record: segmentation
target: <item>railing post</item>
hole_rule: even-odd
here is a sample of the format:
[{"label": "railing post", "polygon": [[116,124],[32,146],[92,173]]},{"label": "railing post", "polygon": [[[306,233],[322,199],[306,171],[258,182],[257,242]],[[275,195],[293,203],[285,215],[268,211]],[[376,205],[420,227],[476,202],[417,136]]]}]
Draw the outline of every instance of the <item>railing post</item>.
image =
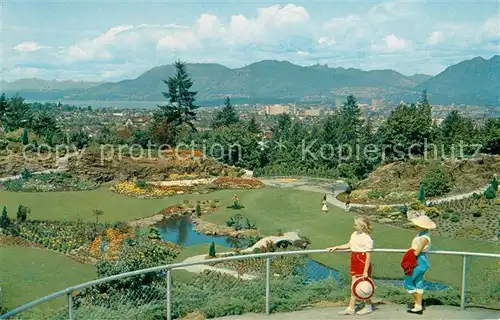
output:
[{"label": "railing post", "polygon": [[268,257],[266,259],[266,314],[270,315],[270,279],[271,259],[272,258]]},{"label": "railing post", "polygon": [[69,320],[73,320],[74,319],[73,314],[73,301],[72,296],[73,292],[69,292],[67,295],[68,313],[68,318]]},{"label": "railing post", "polygon": [[463,255],[463,267],[462,278],[461,297],[461,310],[465,310],[466,298],[466,284],[467,264],[467,256],[465,255]]},{"label": "railing post", "polygon": [[167,280],[167,295],[166,300],[167,298],[166,305],[167,320],[171,320],[171,277],[171,268],[167,269],[166,282]]}]

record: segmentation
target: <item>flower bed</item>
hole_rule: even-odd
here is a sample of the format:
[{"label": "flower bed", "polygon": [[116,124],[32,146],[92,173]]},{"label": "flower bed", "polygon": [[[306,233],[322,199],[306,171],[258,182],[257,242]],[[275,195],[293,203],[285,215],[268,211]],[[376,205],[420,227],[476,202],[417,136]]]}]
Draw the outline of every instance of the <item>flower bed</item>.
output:
[{"label": "flower bed", "polygon": [[99,187],[99,183],[77,177],[65,172],[58,172],[56,173],[46,173],[33,175],[26,177],[22,177],[18,179],[5,181],[3,184],[3,188],[8,191],[17,192],[42,192],[65,191],[82,191],[93,190]]},{"label": "flower bed", "polygon": [[77,248],[91,241],[98,230],[103,228],[103,226],[92,223],[75,222],[43,221],[27,221],[19,224],[19,236],[26,240],[41,244],[43,247],[65,253]]},{"label": "flower bed", "polygon": [[264,187],[264,183],[260,180],[248,178],[230,177],[220,177],[215,180],[214,183],[218,188],[223,189],[253,189],[260,188]]},{"label": "flower bed", "polygon": [[112,260],[116,258],[118,252],[121,248],[124,241],[127,237],[131,239],[135,238],[135,230],[132,230],[124,232],[118,229],[108,228],[102,235],[98,235],[90,245],[89,247],[89,251],[94,258],[107,259]]},{"label": "flower bed", "polygon": [[[199,179],[201,181],[187,180],[178,180],[179,185],[171,182],[172,181],[149,183],[144,187],[137,186],[137,184],[133,182],[120,182],[112,186],[110,190],[122,194],[129,196],[141,198],[161,198],[171,196],[178,194],[195,193],[209,193],[209,185],[210,179],[206,179],[202,181]],[[193,183],[187,183],[193,181]]]},{"label": "flower bed", "polygon": [[145,198],[159,198],[171,196],[183,191],[179,189],[176,190],[172,187],[164,188],[162,187],[150,186],[143,188],[138,187],[135,183],[131,182],[120,182],[111,187],[112,191],[129,196]]}]

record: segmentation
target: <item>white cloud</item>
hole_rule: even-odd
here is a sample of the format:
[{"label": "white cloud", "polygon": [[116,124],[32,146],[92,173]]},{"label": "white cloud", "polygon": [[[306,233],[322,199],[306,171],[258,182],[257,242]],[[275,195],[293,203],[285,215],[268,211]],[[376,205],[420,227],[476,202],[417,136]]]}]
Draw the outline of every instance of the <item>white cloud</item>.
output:
[{"label": "white cloud", "polygon": [[122,25],[113,27],[108,30],[99,36],[93,39],[81,41],[63,50],[62,53],[66,55],[68,62],[95,60],[110,60],[116,57],[114,53],[126,51],[130,53],[140,49],[140,45],[147,42],[156,42],[166,36],[175,32],[180,29],[188,29],[184,26],[170,24],[164,25],[156,25],[142,24],[137,26],[129,25]]},{"label": "white cloud", "polygon": [[320,37],[317,42],[318,42],[319,45],[333,46],[332,45],[336,44],[336,41],[334,39],[327,37]]},{"label": "white cloud", "polygon": [[[434,11],[427,11],[427,4],[411,2],[389,2],[369,6],[365,11],[357,9],[343,16],[334,16],[330,19],[318,21],[305,7],[294,4],[278,4],[258,9],[250,13],[219,16],[209,13],[201,13],[188,25],[162,24],[150,24],[130,25],[125,18],[124,23],[98,33],[94,30],[85,30],[83,34],[91,34],[95,36],[61,46],[62,38],[51,43],[39,38],[31,39],[38,42],[4,42],[4,47],[16,52],[3,52],[5,75],[11,79],[23,73],[47,77],[51,74],[59,78],[120,80],[129,77],[134,77],[151,67],[172,62],[179,58],[189,62],[212,62],[234,67],[265,59],[279,59],[299,63],[318,63],[370,69],[382,66],[405,70],[419,68],[411,64],[417,61],[427,61],[426,66],[434,64],[433,70],[449,65],[451,61],[455,62],[478,55],[486,56],[498,51],[498,40],[500,17],[493,10],[480,18],[471,18],[465,21],[448,16],[440,16]],[[38,43],[53,45],[52,49],[40,50],[46,48]],[[411,72],[426,72],[424,69]]]},{"label": "white cloud", "polygon": [[183,32],[179,32],[172,35],[169,35],[161,39],[157,43],[157,49],[179,50],[184,51],[194,48],[199,46],[199,40],[194,33],[188,31]]},{"label": "white cloud", "polygon": [[303,34],[307,32],[305,25],[309,22],[310,18],[308,11],[304,7],[291,4],[284,5],[286,6],[275,5],[265,8],[258,9],[257,17],[253,18],[248,18],[243,15],[235,15],[231,17],[226,38],[227,43],[239,44],[261,43],[278,38],[283,38],[290,37],[294,35]]},{"label": "white cloud", "polygon": [[371,48],[373,51],[384,52],[391,52],[400,51],[406,49],[410,46],[411,42],[410,41],[399,38],[395,35],[394,34],[390,34],[382,39],[383,41],[382,42],[378,41],[372,41],[371,44]]},{"label": "white cloud", "polygon": [[42,46],[34,42],[24,42],[20,43],[14,47],[12,49],[16,51],[23,52],[35,52],[40,50],[42,49],[49,48],[51,47],[43,46]]},{"label": "white cloud", "polygon": [[427,44],[434,45],[438,44],[443,41],[443,35],[441,31],[433,31],[429,36],[426,41]]},{"label": "white cloud", "polygon": [[194,28],[197,35],[201,38],[207,38],[216,37],[220,35],[225,33],[225,29],[219,20],[215,15],[202,13],[196,22]]},{"label": "white cloud", "polygon": [[494,38],[498,39],[500,32],[500,14],[495,15],[489,18],[483,23],[482,30],[485,37],[490,38]]},{"label": "white cloud", "polygon": [[404,49],[407,44],[405,40],[397,37],[393,34],[391,34],[384,38],[386,45],[389,50],[399,50]]}]

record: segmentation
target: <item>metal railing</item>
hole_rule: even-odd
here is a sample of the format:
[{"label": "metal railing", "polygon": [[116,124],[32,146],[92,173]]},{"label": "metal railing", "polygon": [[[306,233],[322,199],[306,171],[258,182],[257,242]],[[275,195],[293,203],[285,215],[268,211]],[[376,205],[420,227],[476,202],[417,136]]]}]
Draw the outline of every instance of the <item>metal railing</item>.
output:
[{"label": "metal railing", "polygon": [[[259,254],[237,255],[185,263],[177,263],[150,268],[119,274],[87,282],[61,290],[25,304],[10,311],[0,316],[0,319],[7,319],[11,317],[45,302],[67,295],[67,313],[70,320],[74,319],[73,294],[83,289],[115,280],[162,271],[166,271],[166,315],[168,320],[172,320],[172,310],[171,306],[172,296],[172,270],[181,269],[188,267],[199,265],[206,265],[224,262],[254,259],[266,259],[265,296],[265,313],[270,314],[271,310],[270,306],[271,294],[271,258],[278,257],[298,255],[305,255],[323,253],[328,253],[327,249],[319,249],[315,250],[306,250],[263,253]],[[468,252],[444,251],[429,251],[428,254],[439,255],[460,256],[463,258],[462,267],[462,273],[460,297],[460,304],[462,311],[466,308],[467,267],[468,257],[479,257],[500,259],[500,254]],[[388,253],[405,253],[407,250],[399,249],[374,249],[373,252]],[[350,252],[347,250],[335,251],[341,253]]]}]

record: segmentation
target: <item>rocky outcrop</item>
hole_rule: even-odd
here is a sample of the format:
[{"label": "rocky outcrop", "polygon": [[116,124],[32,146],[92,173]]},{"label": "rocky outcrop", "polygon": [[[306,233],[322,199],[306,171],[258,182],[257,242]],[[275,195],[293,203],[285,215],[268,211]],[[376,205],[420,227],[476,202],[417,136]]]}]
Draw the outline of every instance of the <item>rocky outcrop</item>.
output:
[{"label": "rocky outcrop", "polygon": [[208,178],[216,176],[237,176],[240,169],[222,164],[213,159],[209,158],[197,160],[185,159],[154,158],[145,156],[139,159],[134,159],[130,157],[126,156],[119,157],[118,155],[113,156],[87,151],[78,158],[70,158],[68,162],[68,167],[69,171],[80,176],[86,177],[92,180],[102,182],[107,182],[115,180],[124,180],[143,179],[149,181],[163,181],[168,179],[171,174],[193,174],[200,178]]}]

